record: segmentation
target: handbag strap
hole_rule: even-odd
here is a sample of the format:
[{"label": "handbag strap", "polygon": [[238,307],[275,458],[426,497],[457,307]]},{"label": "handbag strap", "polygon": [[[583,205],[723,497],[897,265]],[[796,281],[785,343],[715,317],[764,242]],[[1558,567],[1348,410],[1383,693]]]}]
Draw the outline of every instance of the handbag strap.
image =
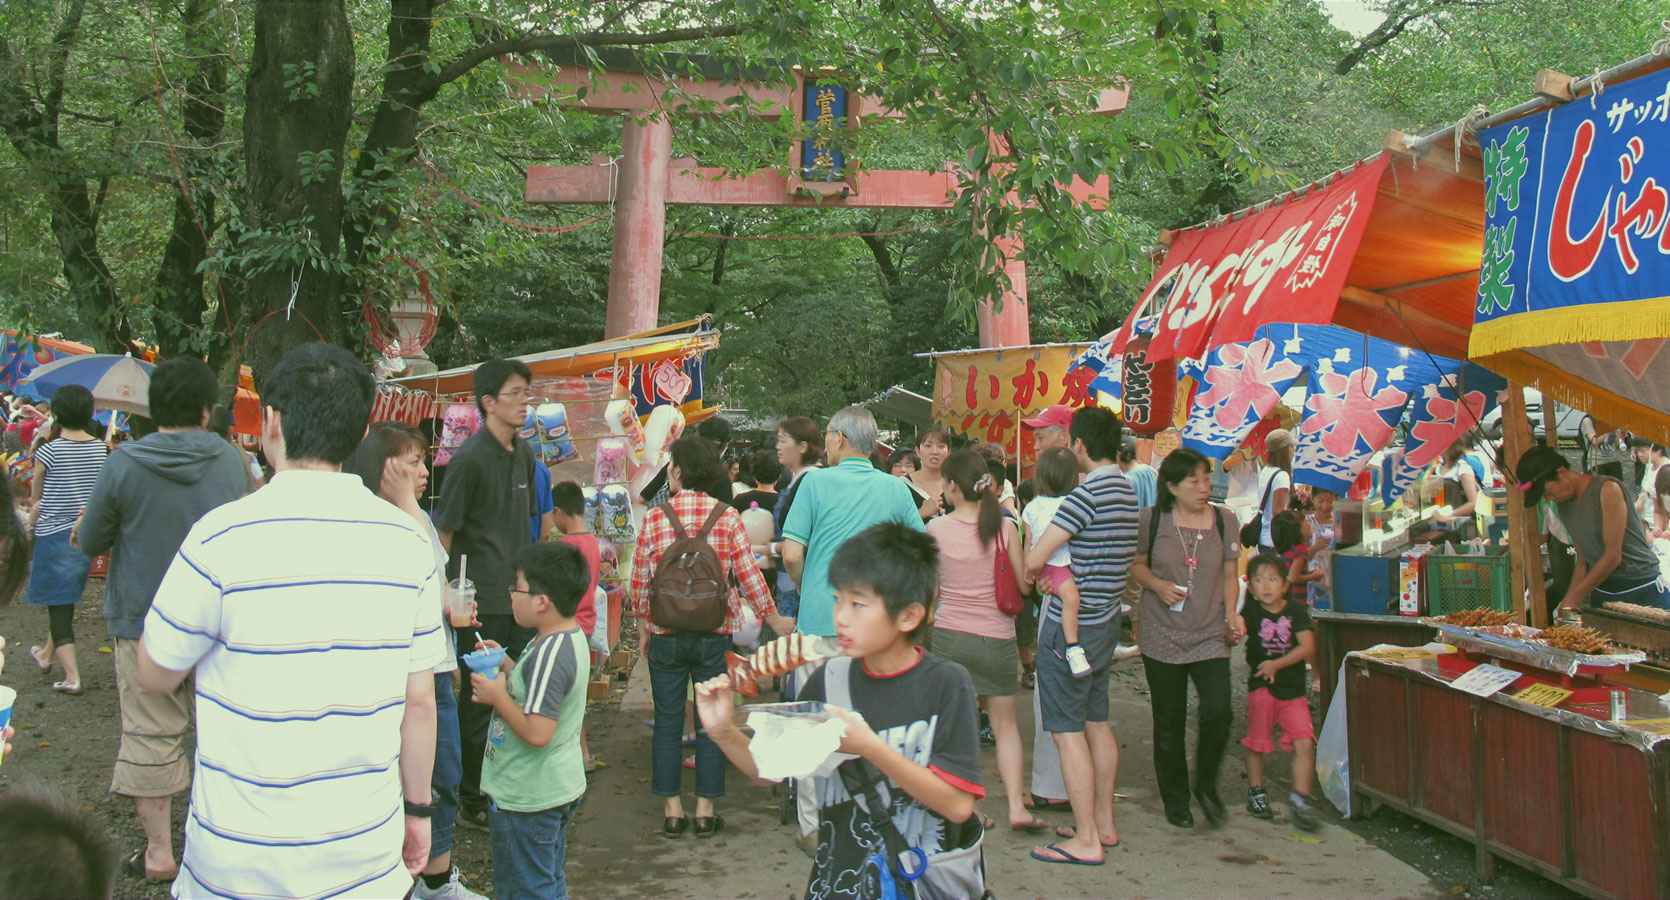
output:
[{"label": "handbag strap", "polygon": [[1281,470],[1275,467],[1270,467],[1274,470],[1266,487],[1262,497],[1257,511],[1257,515],[1262,517],[1272,495],[1275,478],[1280,474]]}]

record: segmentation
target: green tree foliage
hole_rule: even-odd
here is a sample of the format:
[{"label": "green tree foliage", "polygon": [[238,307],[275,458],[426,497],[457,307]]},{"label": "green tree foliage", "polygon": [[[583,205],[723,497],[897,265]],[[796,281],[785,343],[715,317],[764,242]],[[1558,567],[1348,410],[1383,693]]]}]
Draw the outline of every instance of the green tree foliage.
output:
[{"label": "green tree foliage", "polygon": [[[500,59],[539,63],[557,54],[596,67],[617,52],[649,71],[686,75],[715,67],[780,82],[793,66],[837,65],[854,88],[908,115],[859,129],[843,148],[871,168],[963,168],[959,205],[949,212],[676,209],[669,216],[663,321],[711,313],[727,335],[710,371],[718,397],[765,414],[827,411],[897,383],[925,389],[930,367],[910,353],[972,345],[975,301],[996,294],[988,235],[1024,237],[1035,340],[1083,340],[1113,328],[1147,280],[1156,230],[1200,221],[1307,182],[1378,148],[1388,127],[1418,134],[1456,120],[1478,101],[1500,110],[1525,98],[1537,67],[1584,75],[1647,51],[1670,0],[1384,0],[1385,24],[1356,38],[1337,29],[1313,0],[1064,0],[1040,5],[971,0],[671,0],[394,0],[384,3],[181,0],[135,4],[16,0],[0,6],[0,322],[119,348],[135,339],[261,370],[289,345],[318,336],[365,351],[366,313],[412,295],[421,269],[444,309],[431,354],[444,365],[601,338],[610,228],[606,208],[527,206],[521,189],[528,164],[584,165],[619,152],[621,121],[515,95]],[[674,152],[738,171],[781,164],[798,128],[670,91],[658,101],[679,113]],[[1057,185],[1103,174],[1114,182],[1110,210],[1076,207]],[[1110,119],[1089,114],[1096,89],[1122,77],[1132,87],[1128,111]],[[790,238],[854,233],[878,236],[804,240],[725,240],[691,235]]]}]

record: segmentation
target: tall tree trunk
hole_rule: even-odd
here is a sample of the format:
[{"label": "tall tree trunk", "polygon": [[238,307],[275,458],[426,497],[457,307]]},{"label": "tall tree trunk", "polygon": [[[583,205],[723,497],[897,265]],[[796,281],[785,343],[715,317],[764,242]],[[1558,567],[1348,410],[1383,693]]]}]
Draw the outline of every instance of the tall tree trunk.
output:
[{"label": "tall tree trunk", "polygon": [[[423,68],[430,63],[430,42],[436,0],[391,0],[387,30],[388,46],[380,99],[352,175],[361,182],[357,194],[376,197],[378,188],[390,182],[410,161],[415,150],[416,132],[423,104],[434,97],[442,82]],[[344,228],[344,246],[349,263],[359,265],[376,237],[389,233],[397,222],[399,209],[395,203],[383,199],[349,211]]]},{"label": "tall tree trunk", "polygon": [[[37,99],[16,76],[0,79],[0,130],[34,171],[47,193],[50,211],[50,227],[59,248],[65,278],[82,324],[90,327],[89,337],[99,350],[126,350],[133,339],[111,272],[99,249],[97,231],[99,209],[94,198],[102,198],[108,180],[91,190],[88,174],[72,168],[60,143],[59,128],[69,58],[79,37],[86,0],[69,3],[50,41],[45,94]],[[10,47],[0,35],[0,63],[9,73],[18,71]]]},{"label": "tall tree trunk", "polygon": [[265,233],[272,242],[307,241],[301,253],[267,260],[246,274],[245,289],[251,329],[249,363],[262,378],[290,347],[316,339],[343,345],[349,337],[339,270],[344,202],[341,186],[345,141],[350,119],[354,70],[352,33],[342,0],[263,2],[256,6],[254,47],[249,71],[244,131],[247,172],[246,225],[252,233]]},{"label": "tall tree trunk", "polygon": [[[221,351],[224,341],[212,339],[221,329],[212,327],[205,330],[203,319],[207,306],[200,264],[204,261],[215,224],[216,195],[210,187],[215,169],[209,148],[218,141],[224,128],[228,62],[228,33],[217,17],[225,15],[218,0],[189,0],[182,13],[182,30],[187,57],[193,61],[187,74],[183,132],[190,145],[179,148],[179,192],[175,199],[171,232],[163,251],[155,281],[156,307],[154,314],[155,340],[163,357]],[[211,336],[207,346],[199,336]],[[221,314],[229,321],[230,309]]]}]

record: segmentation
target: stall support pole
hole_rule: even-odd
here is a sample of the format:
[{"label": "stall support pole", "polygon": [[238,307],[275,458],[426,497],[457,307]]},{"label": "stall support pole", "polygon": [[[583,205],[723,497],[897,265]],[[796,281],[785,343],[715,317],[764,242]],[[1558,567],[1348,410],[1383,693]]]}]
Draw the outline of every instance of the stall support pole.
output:
[{"label": "stall support pole", "polygon": [[[1527,593],[1533,625],[1543,628],[1548,624],[1541,556],[1541,532],[1538,526],[1536,509],[1525,505],[1522,492],[1511,488],[1508,492],[1509,554],[1513,608],[1519,622],[1526,621]],[[1520,385],[1509,383],[1503,422],[1505,458],[1502,462],[1507,470],[1511,471],[1523,453],[1531,447],[1532,435]]]}]

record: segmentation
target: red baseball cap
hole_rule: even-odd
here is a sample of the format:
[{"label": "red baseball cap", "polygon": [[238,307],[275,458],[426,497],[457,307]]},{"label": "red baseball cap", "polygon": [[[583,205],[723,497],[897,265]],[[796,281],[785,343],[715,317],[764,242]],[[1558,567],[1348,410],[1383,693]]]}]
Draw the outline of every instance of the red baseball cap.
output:
[{"label": "red baseball cap", "polygon": [[1073,417],[1073,412],[1071,408],[1065,405],[1052,405],[1044,409],[1035,417],[1021,420],[1024,425],[1035,428],[1050,427],[1069,428]]}]

